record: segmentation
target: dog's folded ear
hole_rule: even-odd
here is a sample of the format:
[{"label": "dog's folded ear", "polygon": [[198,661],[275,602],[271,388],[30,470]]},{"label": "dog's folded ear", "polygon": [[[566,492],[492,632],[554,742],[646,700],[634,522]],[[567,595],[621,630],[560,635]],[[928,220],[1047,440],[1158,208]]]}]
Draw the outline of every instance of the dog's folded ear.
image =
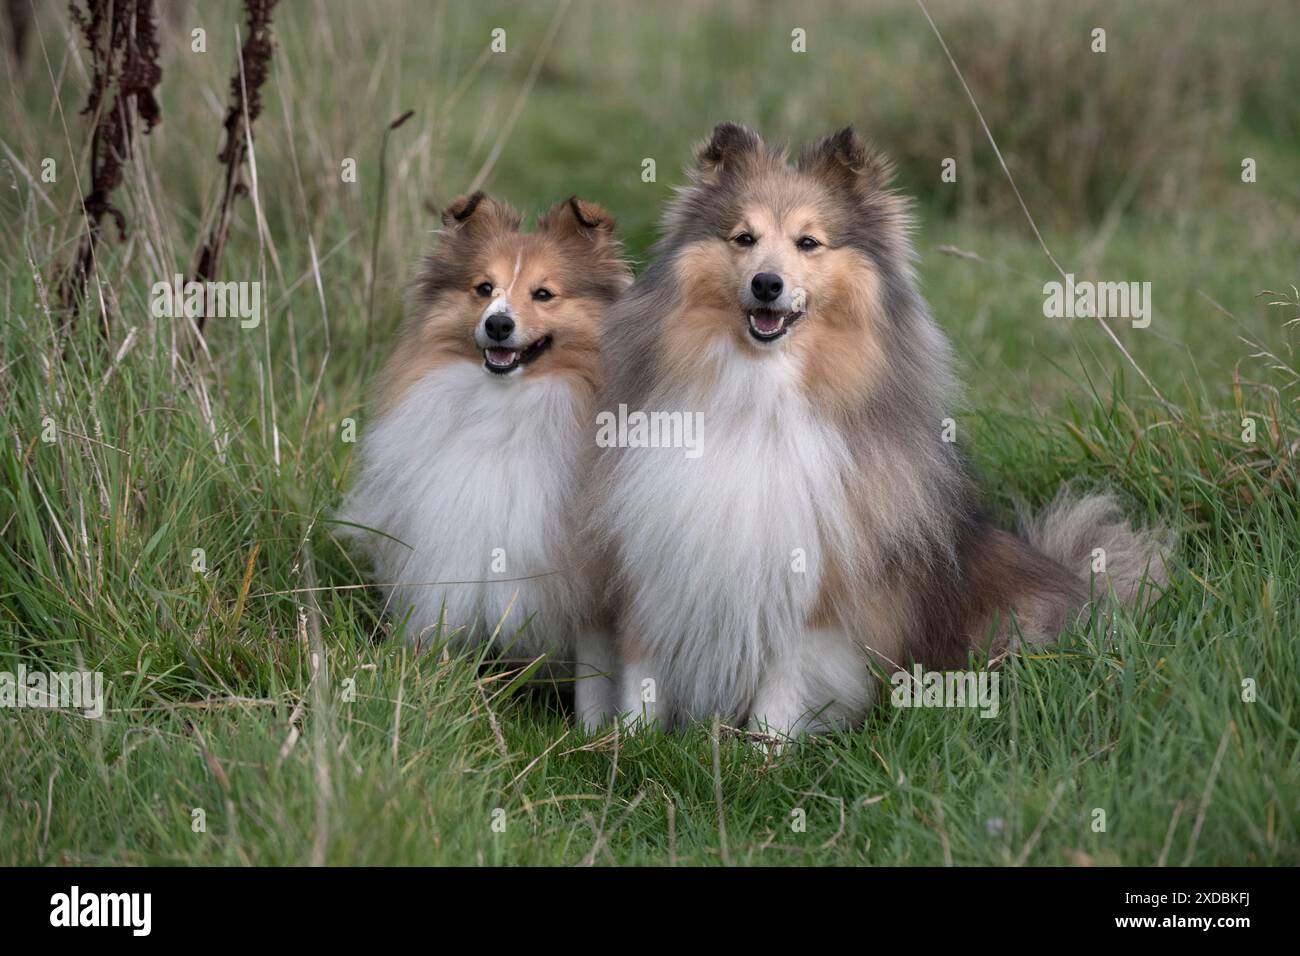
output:
[{"label": "dog's folded ear", "polygon": [[632,282],[632,273],[622,255],[622,247],[614,235],[615,218],[597,203],[574,196],[554,206],[538,218],[538,231],[568,245],[579,253],[590,294],[612,300]]},{"label": "dog's folded ear", "polygon": [[739,124],[726,122],[715,126],[710,139],[698,148],[696,158],[699,177],[707,181],[716,181],[742,167],[748,160],[761,152],[764,143],[756,132]]},{"label": "dog's folded ear", "polygon": [[475,232],[488,227],[494,227],[505,230],[518,230],[522,219],[512,208],[481,191],[469,195],[456,198],[441,213],[443,225],[454,231]]},{"label": "dog's folded ear", "polygon": [[573,196],[555,206],[539,217],[538,228],[559,237],[570,236],[583,236],[590,240],[607,239],[614,237],[615,218],[597,203]]},{"label": "dog's folded ear", "polygon": [[797,166],[800,171],[821,178],[830,185],[845,188],[860,195],[869,195],[886,188],[893,175],[893,165],[887,158],[867,145],[850,125],[813,143],[805,145],[801,151]]}]

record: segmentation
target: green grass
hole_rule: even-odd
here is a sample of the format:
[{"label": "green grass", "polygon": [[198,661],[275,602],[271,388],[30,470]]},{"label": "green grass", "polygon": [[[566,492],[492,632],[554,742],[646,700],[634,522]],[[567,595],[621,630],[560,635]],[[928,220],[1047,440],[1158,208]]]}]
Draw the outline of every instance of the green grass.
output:
[{"label": "green grass", "polygon": [[[259,202],[268,230],[260,244],[252,202],[241,200],[222,274],[235,280],[265,276],[271,305],[260,326],[212,325],[208,361],[177,360],[183,330],[147,311],[151,284],[187,267],[217,180],[218,104],[234,57],[227,23],[209,22],[210,53],[166,47],[162,124],[117,197],[133,227],[129,242],[101,246],[100,285],[111,315],[108,341],[83,320],[65,342],[52,299],[52,278],[76,241],[74,165],[79,162],[85,119],[76,115],[85,93],[57,11],[39,21],[57,80],[57,98],[38,47],[2,108],[5,145],[29,172],[56,157],[58,184],[35,186],[11,163],[2,178],[7,224],[0,241],[0,670],[86,668],[105,674],[110,710],[100,721],[61,711],[0,710],[0,863],[1300,864],[1300,506],[1294,457],[1300,426],[1289,345],[1300,306],[1270,307],[1260,289],[1290,289],[1300,218],[1294,185],[1300,133],[1277,103],[1295,100],[1294,72],[1269,59],[1269,19],[1289,6],[1224,23],[1201,11],[1184,41],[1235,67],[1239,93],[1183,202],[1163,201],[1157,175],[1110,228],[1102,204],[1071,195],[1054,210],[1051,181],[1028,197],[1067,269],[1154,284],[1156,317],[1150,329],[1116,332],[1169,404],[1158,401],[1096,324],[1042,318],[1042,283],[1053,277],[983,142],[970,140],[979,182],[968,201],[937,183],[943,130],[969,129],[970,114],[921,18],[908,3],[865,15],[833,4],[780,8],[783,27],[773,37],[758,14],[692,7],[649,17],[638,4],[576,4],[487,185],[531,211],[576,191],[610,205],[641,262],[691,144],[722,118],[745,119],[795,139],[855,119],[902,159],[901,183],[920,197],[919,274],[937,317],[952,336],[968,387],[958,426],[995,514],[1049,499],[1064,482],[1115,488],[1137,520],[1169,522],[1183,535],[1170,593],[1100,647],[1070,635],[1061,647],[1006,662],[1001,670],[1001,714],[880,708],[864,727],[773,757],[708,726],[675,735],[585,737],[548,692],[437,651],[412,658],[327,522],[353,471],[355,446],[341,439],[351,416],[364,432],[367,382],[400,309],[400,286],[435,220],[422,208],[465,190],[488,154],[517,96],[553,8],[344,4],[335,18],[288,5],[257,131]],[[390,152],[389,205],[380,221],[379,347],[366,350],[364,320],[383,124],[408,107],[418,116],[395,134]],[[781,60],[787,17],[830,48],[811,61]],[[1027,157],[1051,156],[1062,120],[1001,143]],[[510,52],[473,71],[489,28],[510,29]],[[984,38],[1014,35],[1015,5],[997,5]],[[947,37],[960,64],[989,54],[961,29]],[[1109,166],[1083,169],[1090,192],[1116,192]],[[1236,156],[1260,158],[1260,182],[1242,184]],[[973,83],[999,137],[995,88]],[[1152,117],[1152,137],[1195,116]],[[339,162],[358,159],[359,184],[339,179]],[[753,67],[754,44],[771,47],[770,70]],[[641,158],[659,162],[656,183],[639,180]],[[197,13],[183,9],[169,29],[185,35]],[[938,253],[939,245],[977,253],[983,262]],[[941,30],[959,11],[933,4]],[[1241,418],[1256,420],[1253,443],[1241,440]]]}]

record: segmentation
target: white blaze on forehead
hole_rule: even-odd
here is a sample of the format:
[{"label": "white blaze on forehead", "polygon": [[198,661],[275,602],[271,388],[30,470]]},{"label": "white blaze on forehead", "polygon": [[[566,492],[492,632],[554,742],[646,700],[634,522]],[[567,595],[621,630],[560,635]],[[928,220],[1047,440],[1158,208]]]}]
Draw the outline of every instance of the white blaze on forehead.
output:
[{"label": "white blaze on forehead", "polygon": [[509,284],[504,290],[498,287],[494,289],[491,295],[491,301],[482,314],[483,319],[498,314],[513,314],[509,299],[521,272],[522,262],[522,253],[517,253],[512,277]]},{"label": "white blaze on forehead", "polygon": [[507,299],[512,292],[520,273],[522,264],[522,252],[517,254],[513,273],[510,284],[507,289],[505,294]]}]

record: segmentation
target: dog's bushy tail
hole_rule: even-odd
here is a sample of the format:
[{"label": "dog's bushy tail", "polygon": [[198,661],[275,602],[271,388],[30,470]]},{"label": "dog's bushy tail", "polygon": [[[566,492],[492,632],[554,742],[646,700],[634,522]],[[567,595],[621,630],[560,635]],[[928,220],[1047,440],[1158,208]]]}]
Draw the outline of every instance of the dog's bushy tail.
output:
[{"label": "dog's bushy tail", "polygon": [[1159,595],[1168,585],[1170,561],[1177,543],[1176,534],[1165,527],[1134,528],[1127,520],[1115,499],[1107,494],[1076,495],[1065,489],[1040,514],[1021,517],[1022,535],[1035,547],[1079,576],[1086,584],[1092,575],[1092,591],[1097,601],[1112,593],[1123,608],[1134,609],[1140,599],[1144,603]]}]

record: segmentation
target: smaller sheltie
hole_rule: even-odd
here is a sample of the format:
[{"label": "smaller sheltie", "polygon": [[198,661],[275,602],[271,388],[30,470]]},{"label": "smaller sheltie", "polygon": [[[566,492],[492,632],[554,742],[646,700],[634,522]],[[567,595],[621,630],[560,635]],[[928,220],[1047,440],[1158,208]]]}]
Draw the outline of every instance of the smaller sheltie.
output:
[{"label": "smaller sheltie", "polygon": [[[547,653],[555,671],[569,672],[582,644],[592,644],[600,659],[591,670],[608,670],[606,642],[586,640],[591,612],[590,576],[574,546],[578,471],[593,440],[594,397],[601,382],[599,356],[605,311],[632,279],[613,234],[614,219],[596,204],[572,197],[540,216],[535,233],[522,233],[519,213],[481,192],[455,200],[444,212],[441,235],[419,274],[394,353],[380,377],[376,416],[360,446],[361,474],[339,513],[347,534],[360,541],[396,615],[410,614],[407,632],[418,647],[440,623],[454,646],[479,646],[494,639],[493,652],[529,660]],[[608,679],[575,681],[579,716],[605,710],[593,696]]]},{"label": "smaller sheltie", "polygon": [[[699,152],[690,182],[669,205],[654,263],[610,311],[603,363],[609,374],[598,406],[703,416],[702,455],[692,458],[655,448],[604,448],[593,471],[591,524],[601,545],[621,654],[621,711],[670,725],[715,715],[786,736],[860,723],[875,699],[878,669],[963,667],[972,652],[1052,640],[1091,605],[1093,590],[1132,604],[1146,576],[1155,589],[1163,582],[1168,535],[1130,529],[1109,497],[1063,498],[1015,536],[982,518],[976,492],[955,446],[942,438],[954,391],[949,344],[916,289],[906,204],[887,187],[891,168],[848,128],[804,148],[794,164],[748,129],[723,123]],[[1106,572],[1090,581],[1091,557],[1097,547],[1106,553]]]}]

